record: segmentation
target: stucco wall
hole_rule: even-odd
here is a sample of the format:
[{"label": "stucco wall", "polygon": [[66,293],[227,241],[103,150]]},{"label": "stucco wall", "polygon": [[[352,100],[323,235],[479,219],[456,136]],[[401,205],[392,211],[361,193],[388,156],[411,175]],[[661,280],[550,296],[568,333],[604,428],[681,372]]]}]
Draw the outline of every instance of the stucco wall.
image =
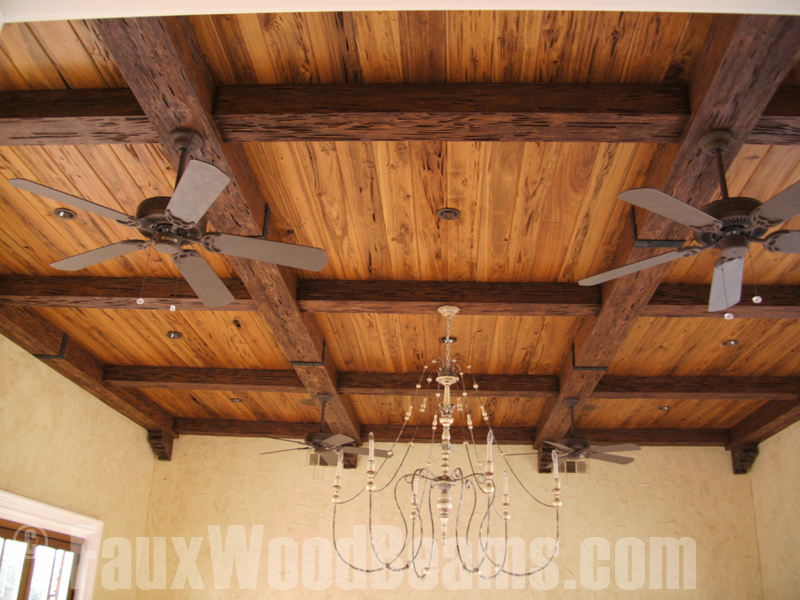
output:
[{"label": "stucco wall", "polygon": [[[559,580],[553,591],[537,591],[531,588],[492,591],[492,597],[605,598],[653,598],[754,599],[762,596],[750,477],[732,475],[729,454],[720,448],[645,448],[632,465],[624,467],[594,462],[590,473],[581,480],[573,475],[564,494],[561,553],[557,561]],[[166,590],[139,591],[139,599],[184,598],[257,598],[272,590],[268,561],[270,540],[281,536],[297,540],[301,559],[303,541],[316,537],[331,539],[331,469],[324,469],[324,483],[314,483],[303,451],[259,457],[259,452],[288,447],[279,441],[185,436],[177,442],[172,462],[156,464],[147,531],[150,536],[167,537]],[[696,590],[649,590],[649,555],[646,566],[646,581],[642,590],[622,591],[615,584],[615,546],[620,539],[629,537],[639,538],[647,546],[651,537],[692,537],[696,543]],[[210,529],[219,524],[223,540],[229,525],[242,525],[247,541],[252,543],[253,525],[264,525],[256,590],[239,590],[234,570],[230,592],[216,592],[209,543]],[[370,589],[370,576],[363,591],[343,591],[336,582],[338,561],[333,561],[333,581],[327,589],[312,592],[303,581],[302,568],[295,587],[279,592],[281,598],[407,598],[410,592],[438,598],[478,598],[487,594],[473,578],[471,590],[450,590],[445,573],[452,558],[444,557],[439,562],[438,583],[433,592],[418,592],[409,587],[407,575],[398,587],[390,581],[386,590]],[[605,590],[589,591],[581,586],[580,543],[592,537],[603,537],[610,543],[611,560],[596,560],[596,567],[610,567],[610,584]],[[546,509],[528,510],[517,486],[512,486],[512,537],[554,536],[553,516]],[[188,546],[192,537],[201,538],[197,563],[201,589],[170,590],[179,562],[169,537],[183,538]],[[545,499],[551,499],[552,478],[535,473],[533,457],[519,457],[514,459],[518,474]],[[353,524],[364,520],[365,504],[338,517],[339,537],[354,535]],[[345,471],[345,490],[355,491],[364,481],[363,464],[358,471]],[[413,450],[418,462],[426,460],[429,446],[419,445]],[[569,591],[567,580],[575,580],[578,591]],[[384,523],[391,513],[384,511],[379,517]]]},{"label": "stucco wall", "polygon": [[800,513],[798,509],[800,496],[800,423],[797,423],[759,445],[760,453],[751,472],[764,592],[764,597],[770,600],[794,600],[800,596]]},{"label": "stucco wall", "polygon": [[[146,439],[146,432],[0,335],[0,370],[4,379],[0,391],[0,489],[104,521],[104,538],[119,536],[132,539],[143,535],[149,500],[154,460]],[[106,591],[97,580],[94,599],[133,599],[135,590]]]}]

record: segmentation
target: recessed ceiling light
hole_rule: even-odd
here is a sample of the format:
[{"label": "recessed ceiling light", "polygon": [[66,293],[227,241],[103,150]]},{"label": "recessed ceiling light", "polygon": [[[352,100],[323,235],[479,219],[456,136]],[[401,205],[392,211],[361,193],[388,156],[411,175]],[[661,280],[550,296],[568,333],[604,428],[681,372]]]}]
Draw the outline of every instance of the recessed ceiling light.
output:
[{"label": "recessed ceiling light", "polygon": [[661,405],[663,406],[658,406],[659,410],[667,412],[671,409],[671,407],[666,405]]},{"label": "recessed ceiling light", "polygon": [[735,339],[729,339],[722,342],[723,347],[724,346],[735,346],[739,344],[739,340]]},{"label": "recessed ceiling light", "polygon": [[167,337],[174,340],[182,338],[182,333],[177,331],[170,331],[167,333]]},{"label": "recessed ceiling light", "polygon": [[72,210],[65,208],[56,208],[53,212],[55,216],[59,217],[59,218],[67,220],[71,220],[76,218],[76,213]]},{"label": "recessed ceiling light", "polygon": [[460,210],[453,208],[446,207],[438,210],[437,215],[440,219],[445,220],[457,220],[460,218],[461,214]]},{"label": "recessed ceiling light", "polygon": [[231,401],[235,403],[240,403],[244,401],[240,398],[236,397],[235,398],[231,398]]},{"label": "recessed ceiling light", "polygon": [[[452,343],[453,343],[457,342],[457,338],[453,336],[450,336],[449,338],[449,342]],[[446,337],[443,337],[439,339],[442,344],[447,343],[448,338]]]},{"label": "recessed ceiling light", "polygon": [[727,320],[733,320],[734,318],[734,314],[729,312],[728,312],[724,314],[724,319]]}]

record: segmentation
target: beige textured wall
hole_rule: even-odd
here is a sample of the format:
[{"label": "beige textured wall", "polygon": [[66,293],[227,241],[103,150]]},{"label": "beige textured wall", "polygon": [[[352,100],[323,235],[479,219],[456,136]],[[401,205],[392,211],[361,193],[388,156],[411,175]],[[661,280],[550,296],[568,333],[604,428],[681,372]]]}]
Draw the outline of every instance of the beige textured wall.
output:
[{"label": "beige textured wall", "polygon": [[[0,370],[4,379],[0,391],[0,489],[104,521],[104,539],[113,536],[132,538],[143,535],[155,461],[146,439],[146,432],[0,335]],[[94,599],[131,599],[136,596],[133,590],[107,591],[99,584],[99,568]]]},{"label": "beige textured wall", "polygon": [[[631,466],[623,467],[594,462],[590,474],[581,482],[572,476],[562,513],[562,546],[558,564],[560,583],[550,592],[527,589],[498,590],[491,592],[493,598],[547,597],[552,598],[653,598],[754,599],[763,598],[750,478],[731,474],[730,455],[720,448],[645,448]],[[204,437],[184,437],[177,441],[172,462],[156,464],[147,531],[150,536],[202,538],[197,564],[204,589],[139,591],[139,600],[175,598],[260,598],[270,591],[268,565],[268,541],[284,535],[300,541],[316,536],[330,539],[331,524],[330,484],[333,470],[324,469],[325,484],[312,483],[312,468],[305,466],[305,452],[292,452],[263,457],[258,452],[287,447],[279,441]],[[636,537],[648,543],[650,536],[694,537],[697,545],[697,590],[654,590],[622,591],[615,586],[613,551],[619,538]],[[224,539],[227,524],[244,525],[249,540],[253,524],[265,525],[257,590],[239,590],[234,576],[231,592],[215,592],[209,548],[209,526],[221,525]],[[293,589],[278,593],[285,598],[355,598],[406,599],[410,592],[438,598],[478,598],[487,595],[474,579],[472,590],[446,590],[442,570],[449,557],[440,562],[440,580],[434,592],[414,592],[405,581],[398,589],[343,591],[334,581],[330,589],[310,592],[301,582]],[[579,580],[580,541],[597,535],[609,539],[613,560],[596,564],[611,567],[611,584],[605,591],[565,590],[564,580]],[[512,537],[553,536],[554,529],[550,511],[523,511],[521,492],[512,486]],[[532,457],[516,457],[517,472],[548,500],[553,480],[535,473]],[[363,504],[349,519],[341,517],[339,537],[353,534],[352,524],[364,515]],[[178,567],[178,558],[169,543],[166,585],[169,589]],[[345,471],[346,490],[363,484],[363,464],[358,472]],[[423,462],[429,447],[419,444],[413,451]]]},{"label": "beige textured wall", "polygon": [[800,496],[800,423],[797,423],[759,445],[760,453],[754,464],[751,474],[763,580],[764,597],[770,600],[794,600],[800,596],[800,513],[798,509]]}]

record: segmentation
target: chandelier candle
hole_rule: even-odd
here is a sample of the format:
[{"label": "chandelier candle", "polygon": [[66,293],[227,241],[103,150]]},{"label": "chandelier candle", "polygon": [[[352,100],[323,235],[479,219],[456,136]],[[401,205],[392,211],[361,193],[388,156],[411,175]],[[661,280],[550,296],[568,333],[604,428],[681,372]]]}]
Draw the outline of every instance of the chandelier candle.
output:
[{"label": "chandelier candle", "polygon": [[[341,454],[334,479],[333,546],[340,559],[352,569],[367,573],[384,570],[397,571],[412,569],[418,578],[424,578],[430,570],[435,551],[434,530],[438,519],[439,539],[444,546],[453,528],[457,555],[463,569],[484,579],[493,579],[502,573],[518,577],[529,576],[545,568],[557,553],[558,543],[546,563],[530,571],[515,572],[507,566],[511,495],[509,475],[522,487],[526,495],[540,505],[555,510],[555,538],[559,538],[558,509],[561,505],[557,455],[553,452],[554,500],[551,504],[538,499],[515,473],[494,435],[486,408],[478,397],[479,413],[475,414],[487,429],[485,463],[481,463],[474,435],[474,420],[470,410],[466,378],[471,379],[471,388],[477,391],[478,385],[471,376],[471,368],[464,360],[451,356],[451,346],[456,340],[450,335],[451,320],[459,311],[458,307],[442,306],[437,310],[446,320],[446,333],[442,340],[445,353],[426,364],[416,386],[411,404],[400,416],[401,425],[391,449],[380,465],[376,467],[374,434],[370,432],[368,444],[367,482],[351,498],[341,499],[342,458]],[[337,547],[337,511],[365,493],[368,504],[369,545],[377,561],[373,567],[352,564]],[[381,556],[373,537],[373,504],[385,501],[387,505],[397,507],[405,532],[400,549],[392,556]],[[427,461],[401,475],[401,470],[410,453],[420,429],[427,421],[431,424],[431,441]],[[504,531],[506,546],[501,557],[490,557],[488,545],[481,541],[491,536],[493,523]],[[494,481],[494,448],[495,444],[505,467],[503,474],[502,512],[498,511],[500,500]],[[465,454],[462,461],[469,466],[469,473],[456,463],[451,431],[454,426],[460,427]],[[469,547],[462,547],[472,534],[480,538],[475,546],[480,555],[475,562]],[[394,452],[407,427],[411,437],[404,453]],[[406,513],[400,501],[401,497],[410,498],[410,512]],[[386,464],[391,475],[378,478]],[[434,466],[434,451],[438,447],[438,470]],[[409,491],[400,495],[400,487],[406,485]],[[441,431],[437,445],[437,428],[440,424]],[[427,557],[422,560],[424,543]]]}]

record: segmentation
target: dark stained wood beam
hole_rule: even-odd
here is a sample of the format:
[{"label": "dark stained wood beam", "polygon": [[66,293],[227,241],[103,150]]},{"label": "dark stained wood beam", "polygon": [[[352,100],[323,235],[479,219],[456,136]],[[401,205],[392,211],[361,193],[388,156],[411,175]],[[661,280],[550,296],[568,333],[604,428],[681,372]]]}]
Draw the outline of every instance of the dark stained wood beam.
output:
[{"label": "dark stained wood beam", "polygon": [[[142,294],[142,278],[63,277],[1,276],[0,281],[0,305],[43,307],[149,310],[168,310],[173,303],[179,310],[210,310],[197,297],[185,280],[147,278]],[[236,279],[222,279],[235,298],[230,304],[212,309],[216,311],[254,311],[258,309],[242,282]],[[140,296],[146,300],[141,306],[135,302]]]},{"label": "dark stained wood beam", "polygon": [[734,474],[747,474],[750,470],[759,453],[758,444],[754,443],[745,443],[731,448],[731,452],[732,466]]},{"label": "dark stained wood beam", "polygon": [[[755,400],[781,402],[795,402],[800,400],[800,377],[633,377],[605,376],[593,390],[591,397],[601,399],[663,399],[667,400],[688,399],[722,399],[734,402],[741,400]],[[107,365],[103,372],[103,382],[113,387],[127,388],[189,390],[250,391],[285,393],[303,393],[305,389],[296,371],[246,369],[121,366]],[[469,391],[472,396],[503,398],[554,398],[560,390],[557,376],[542,375],[475,374],[480,389]],[[343,372],[338,374],[338,390],[339,394],[370,396],[393,396],[412,395],[420,376],[416,373],[373,373]]]},{"label": "dark stained wood beam", "polygon": [[[691,117],[678,144],[663,145],[655,155],[644,181],[636,186],[652,187],[686,201],[694,206],[703,206],[718,195],[718,183],[712,156],[701,151],[701,140],[708,131],[715,128],[727,128],[734,133],[724,155],[725,164],[730,165],[747,139],[782,81],[795,63],[800,42],[800,19],[796,17],[719,15],[714,17],[712,33],[702,51],[690,85]],[[569,412],[566,399],[577,399],[581,402],[590,397],[616,353],[655,292],[669,268],[667,264],[609,282],[603,286],[603,305],[596,318],[588,319],[576,336],[574,356],[567,358],[560,372],[560,394],[546,403],[538,426],[535,446],[539,447],[544,440],[561,439],[569,427]],[[638,227],[640,237],[647,239],[684,239],[688,230],[666,219],[647,214]],[[653,250],[633,247],[629,226],[623,233],[612,268],[653,256]]]},{"label": "dark stained wood beam", "polygon": [[112,144],[117,143],[155,143],[159,140],[156,132],[133,94],[127,89],[110,90],[53,90],[0,92],[0,145]]},{"label": "dark stained wood beam", "polygon": [[800,398],[790,402],[769,403],[759,408],[731,429],[731,440],[727,447],[731,449],[744,444],[758,444],[800,420]]},{"label": "dark stained wood beam", "polygon": [[[462,314],[518,316],[597,316],[602,303],[600,288],[561,283],[489,282],[447,282],[298,280],[297,285],[297,304],[303,312],[318,313],[433,314],[441,304],[459,304]],[[211,310],[202,304],[185,281],[170,279],[147,279],[143,295],[146,301],[142,306],[135,302],[142,294],[142,278],[0,276],[0,305],[18,306],[147,310],[168,310],[173,303],[180,310]],[[646,317],[721,318],[720,314],[707,312],[709,285],[662,284],[639,315]],[[759,292],[765,300],[759,305],[744,301],[734,309],[738,318],[800,319],[800,286],[759,286]],[[236,279],[224,279],[225,283],[236,299],[230,304],[212,309],[218,311],[256,311],[257,305],[242,282]]]},{"label": "dark stained wood beam", "polygon": [[[226,141],[357,140],[383,140],[396,139],[606,141],[678,142],[690,114],[686,89],[661,86],[574,84],[520,86],[473,84],[386,84],[376,85],[235,86],[218,88],[213,119]],[[154,143],[160,139],[131,90],[59,90],[0,92],[0,145]],[[800,92],[795,88],[780,88],[747,138],[747,144],[800,144]]]},{"label": "dark stained wood beam", "polygon": [[33,310],[14,307],[1,307],[0,312],[0,333],[38,358],[47,365],[112,408],[147,430],[157,430],[174,435],[173,418],[154,402],[136,390],[113,388],[102,381],[103,367],[101,362],[87,350]]},{"label": "dark stained wood beam", "polygon": [[747,144],[785,145],[790,144],[800,144],[800,87],[780,87],[760,117],[747,139]]},{"label": "dark stained wood beam", "polygon": [[[208,213],[210,223],[221,230],[244,235],[261,234],[268,191],[261,189],[240,145],[226,143],[212,115],[212,106],[218,90],[187,18],[170,18],[118,19],[98,20],[93,24],[143,110],[153,125],[168,154],[177,166],[181,154],[172,141],[173,130],[188,128],[200,133],[205,142],[193,157],[212,163],[228,174],[232,181]],[[275,265],[231,257],[230,261],[261,314],[272,330],[278,343],[312,396],[330,398],[325,416],[332,429],[360,441],[360,425],[349,398],[339,396],[336,390],[336,372],[329,354],[325,352],[324,338],[317,322],[312,316],[302,313],[295,301],[296,273]],[[271,239],[280,239],[272,218],[268,234]]]},{"label": "dark stained wood beam", "polygon": [[[669,429],[616,429],[612,430],[577,430],[577,434],[601,445],[616,443],[635,443],[642,446],[723,446],[730,441],[730,431],[722,429],[673,430]],[[183,435],[200,435],[281,438],[303,438],[308,432],[318,431],[318,424],[233,420],[177,418],[175,426],[177,432]],[[530,444],[535,436],[535,428],[513,427],[509,428],[493,428],[496,438],[500,444]],[[365,438],[372,432],[377,442],[393,442],[398,437],[399,426],[372,424],[363,424],[361,437]],[[488,429],[484,427],[474,427],[471,438],[467,430],[468,442],[474,437],[476,444],[486,444]],[[454,443],[463,443],[464,437],[461,426],[453,426],[452,437]],[[429,428],[425,427],[417,433],[416,439],[418,443],[430,442]],[[407,427],[400,439],[401,443],[412,440],[413,431]]]},{"label": "dark stained wood beam", "polygon": [[295,371],[276,371],[251,369],[199,368],[122,366],[106,365],[103,374],[103,381],[108,385],[119,388],[163,389],[176,390],[257,391],[280,393],[305,393],[305,388]]},{"label": "dark stained wood beam", "polygon": [[305,140],[412,140],[416,139],[471,140],[611,141],[626,142],[673,142],[678,140],[689,117],[688,93],[684,88],[661,86],[586,84],[561,85],[439,84],[365,84],[360,85],[280,86],[234,86],[220,89],[215,104],[215,118],[226,140],[235,142]]}]

